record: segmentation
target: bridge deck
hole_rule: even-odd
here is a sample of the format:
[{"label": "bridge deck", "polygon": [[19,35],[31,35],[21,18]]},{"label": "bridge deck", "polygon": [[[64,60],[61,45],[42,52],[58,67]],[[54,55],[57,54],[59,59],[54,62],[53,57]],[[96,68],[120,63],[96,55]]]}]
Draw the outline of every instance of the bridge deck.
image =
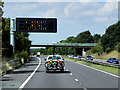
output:
[{"label": "bridge deck", "polygon": [[32,43],[31,47],[89,47],[87,48],[92,47],[93,47],[97,45],[97,43]]}]

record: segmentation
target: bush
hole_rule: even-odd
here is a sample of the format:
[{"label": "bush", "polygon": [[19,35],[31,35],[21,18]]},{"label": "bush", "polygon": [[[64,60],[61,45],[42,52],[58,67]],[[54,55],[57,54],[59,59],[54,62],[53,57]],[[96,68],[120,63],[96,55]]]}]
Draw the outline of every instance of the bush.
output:
[{"label": "bush", "polygon": [[119,53],[120,51],[120,43],[118,43],[115,48]]},{"label": "bush", "polygon": [[100,45],[98,45],[96,46],[92,48],[91,47],[91,52],[94,53],[98,53],[98,55],[101,55],[103,52],[103,47]]},{"label": "bush", "polygon": [[15,58],[20,58],[18,59],[24,58],[24,59],[26,63],[28,58],[29,60],[29,55],[27,51],[21,51],[23,52],[18,52],[15,54]]},{"label": "bush", "polygon": [[109,48],[107,48],[106,51],[107,55],[110,51],[111,53],[111,49]]}]

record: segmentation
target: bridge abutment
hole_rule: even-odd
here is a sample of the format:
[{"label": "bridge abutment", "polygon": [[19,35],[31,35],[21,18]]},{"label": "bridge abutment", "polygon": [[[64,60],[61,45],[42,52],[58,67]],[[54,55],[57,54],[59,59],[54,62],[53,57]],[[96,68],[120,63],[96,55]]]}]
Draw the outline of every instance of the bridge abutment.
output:
[{"label": "bridge abutment", "polygon": [[86,54],[85,50],[86,49],[82,48],[82,56],[84,57]]}]

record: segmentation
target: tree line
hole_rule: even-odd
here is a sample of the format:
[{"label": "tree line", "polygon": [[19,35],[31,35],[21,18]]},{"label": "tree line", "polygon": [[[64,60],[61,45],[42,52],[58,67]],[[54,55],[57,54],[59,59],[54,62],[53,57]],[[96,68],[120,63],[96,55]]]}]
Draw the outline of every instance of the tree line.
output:
[{"label": "tree line", "polygon": [[7,57],[12,58],[20,56],[19,57],[22,55],[26,54],[28,57],[30,53],[30,48],[31,42],[28,38],[29,34],[27,33],[20,33],[14,32],[14,39],[15,43],[14,41],[15,47],[15,53],[13,53],[13,47],[14,46],[10,45],[10,18],[2,18],[2,57]]},{"label": "tree line", "polygon": [[[20,33],[14,32],[14,39],[15,43],[14,41],[15,47],[15,53],[13,53],[13,47],[14,46],[10,45],[10,18],[6,18],[0,17],[2,18],[1,21],[2,19],[2,23],[0,23],[0,24],[2,27],[1,33],[2,35],[2,58],[7,58],[5,57],[10,58],[19,58],[23,57],[24,58],[28,58],[30,54],[30,48],[31,42],[28,37],[30,35],[27,33]],[[0,4],[3,6],[4,4],[2,1]],[[0,12],[0,14],[2,17],[3,11],[2,13],[2,15]]]},{"label": "tree line", "polygon": [[[88,30],[86,31],[85,31],[81,33],[79,33],[76,37],[72,36],[68,37],[66,40],[62,40],[56,43],[98,43],[98,42],[101,37],[101,35],[100,34],[96,34],[92,36],[89,30]],[[66,55],[70,54],[77,55],[79,54],[80,56],[82,53],[82,48],[78,48],[68,47],[57,47],[56,52],[57,54]],[[46,55],[53,54],[53,47],[48,47],[44,49],[42,48],[39,50],[41,53]],[[86,51],[89,49],[87,48],[84,50]]]},{"label": "tree line", "polygon": [[[102,35],[98,34],[91,35],[90,31],[89,30],[79,33],[76,37],[72,36],[68,37],[66,40],[62,40],[56,43],[97,43],[97,46],[93,47],[94,48],[85,49],[85,51],[88,51],[92,53],[98,53],[98,55],[102,55],[103,51],[104,52],[108,53],[114,50],[118,50],[116,51],[120,52],[120,21],[118,21],[118,22],[112,25],[107,28],[105,34]],[[57,51],[56,52],[57,54],[66,55],[71,54],[75,55],[79,55],[83,54],[80,52],[82,52],[82,48],[78,48],[66,47],[57,47]],[[53,47],[48,47],[44,49],[44,48],[39,49],[40,52],[45,55],[53,54]]]}]

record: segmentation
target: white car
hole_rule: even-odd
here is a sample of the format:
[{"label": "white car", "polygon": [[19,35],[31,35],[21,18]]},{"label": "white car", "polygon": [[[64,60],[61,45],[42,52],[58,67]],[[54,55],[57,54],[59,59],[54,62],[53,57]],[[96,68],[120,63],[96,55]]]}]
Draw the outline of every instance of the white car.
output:
[{"label": "white car", "polygon": [[78,59],[82,57],[80,55],[76,55],[72,57],[76,59]]},{"label": "white car", "polygon": [[69,58],[73,58],[73,55],[68,55]]},{"label": "white car", "polygon": [[64,60],[60,55],[50,55],[46,58],[48,59],[43,59],[47,62],[45,62],[46,72],[52,71],[56,71],[59,70],[63,72],[64,70],[65,65]]}]

